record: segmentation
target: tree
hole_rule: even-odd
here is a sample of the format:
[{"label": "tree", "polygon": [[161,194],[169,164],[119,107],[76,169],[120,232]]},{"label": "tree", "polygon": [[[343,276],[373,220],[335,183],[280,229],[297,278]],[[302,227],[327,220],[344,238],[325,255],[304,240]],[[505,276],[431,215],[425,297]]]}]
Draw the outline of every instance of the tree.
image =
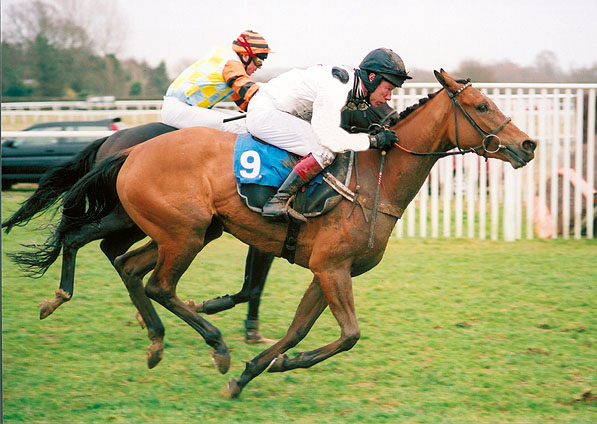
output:
[{"label": "tree", "polygon": [[461,62],[459,67],[456,73],[457,74],[463,77],[471,78],[474,82],[494,82],[495,78],[491,69],[491,68],[481,64],[479,61],[472,59],[468,59]]},{"label": "tree", "polygon": [[170,80],[167,74],[165,62],[161,61],[157,67],[152,69],[150,68],[148,71],[148,80],[146,94],[153,95],[163,95],[165,92],[170,82]]},{"label": "tree", "polygon": [[115,0],[102,0],[100,3],[95,0],[55,0],[58,10],[64,21],[76,24],[79,28],[84,28],[87,35],[91,41],[90,46],[95,54],[100,56],[117,55],[120,51],[126,39],[127,31],[127,26],[121,14],[118,9],[118,2]]},{"label": "tree", "polygon": [[552,51],[544,50],[538,54],[535,60],[535,66],[536,72],[535,77],[535,81],[540,82],[544,82],[557,81],[561,76],[561,72],[556,55]]},{"label": "tree", "polygon": [[134,96],[138,96],[141,94],[142,90],[142,84],[138,81],[136,81],[132,84],[131,84],[129,92],[129,95]]},{"label": "tree", "polygon": [[62,56],[58,50],[54,46],[50,44],[48,39],[40,33],[35,39],[30,48],[33,64],[39,85],[40,94],[43,96],[49,96],[53,97],[62,95],[66,84],[64,77]]}]

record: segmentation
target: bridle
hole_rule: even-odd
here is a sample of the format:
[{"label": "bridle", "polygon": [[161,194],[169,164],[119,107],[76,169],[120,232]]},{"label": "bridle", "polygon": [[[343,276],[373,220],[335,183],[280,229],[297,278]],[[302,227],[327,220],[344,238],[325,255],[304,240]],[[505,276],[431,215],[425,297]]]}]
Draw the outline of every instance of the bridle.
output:
[{"label": "bridle", "polygon": [[[455,133],[456,145],[459,151],[447,152],[414,152],[394,142],[394,146],[405,152],[418,156],[438,156],[442,157],[470,153],[476,153],[480,150],[483,150],[483,155],[485,158],[487,153],[496,153],[500,150],[507,147],[501,144],[501,140],[497,134],[512,120],[508,117],[492,131],[488,132],[482,129],[470,115],[462,106],[456,97],[473,84],[469,81],[456,91],[446,90],[448,95],[452,103],[454,113]],[[472,126],[483,138],[481,145],[464,150],[460,147],[458,132],[458,110],[460,110],[464,116]],[[494,151],[489,149],[489,144],[492,140],[497,143],[497,147]],[[388,119],[389,115],[384,120]]]}]

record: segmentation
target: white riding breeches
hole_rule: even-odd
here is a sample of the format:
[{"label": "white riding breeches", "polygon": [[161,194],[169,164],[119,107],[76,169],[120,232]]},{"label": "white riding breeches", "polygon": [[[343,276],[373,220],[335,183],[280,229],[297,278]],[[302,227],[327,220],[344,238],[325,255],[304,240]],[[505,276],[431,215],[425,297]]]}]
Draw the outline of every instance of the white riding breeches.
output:
[{"label": "white riding breeches", "polygon": [[235,112],[221,109],[210,109],[189,105],[174,97],[164,97],[163,105],[161,112],[162,122],[176,128],[183,128],[201,126],[236,133],[247,133],[246,120],[243,118],[224,123],[224,119],[239,115]]},{"label": "white riding breeches", "polygon": [[246,122],[247,129],[252,135],[272,145],[301,156],[305,156],[312,153],[318,164],[324,168],[333,162],[335,153],[321,145],[309,122],[278,109],[269,95],[260,91],[252,97],[248,107]]}]

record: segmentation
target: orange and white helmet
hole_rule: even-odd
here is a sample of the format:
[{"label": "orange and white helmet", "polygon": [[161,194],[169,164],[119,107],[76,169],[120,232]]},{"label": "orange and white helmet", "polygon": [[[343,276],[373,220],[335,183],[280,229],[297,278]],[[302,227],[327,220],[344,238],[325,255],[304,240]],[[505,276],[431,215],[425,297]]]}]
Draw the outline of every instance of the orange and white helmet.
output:
[{"label": "orange and white helmet", "polygon": [[246,30],[241,33],[238,38],[233,41],[232,46],[233,50],[240,55],[248,55],[255,63],[259,67],[260,67],[271,51],[265,39],[257,32],[250,30]]}]

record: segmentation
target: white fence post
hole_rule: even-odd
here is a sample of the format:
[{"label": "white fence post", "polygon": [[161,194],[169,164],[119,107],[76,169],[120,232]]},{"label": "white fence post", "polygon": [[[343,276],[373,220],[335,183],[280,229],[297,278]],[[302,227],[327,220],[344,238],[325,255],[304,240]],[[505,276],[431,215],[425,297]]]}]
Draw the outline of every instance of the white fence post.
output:
[{"label": "white fence post", "polygon": [[[596,88],[589,89],[587,117],[587,170],[586,179],[589,189],[594,189],[595,187],[594,175],[595,159],[595,139],[596,107]],[[594,209],[594,203],[593,196],[586,196],[586,214],[587,218],[586,222],[587,230],[587,238],[592,239],[594,230],[593,225]]]},{"label": "white fence post", "polygon": [[559,211],[558,192],[558,165],[559,147],[561,135],[560,128],[560,93],[559,89],[554,89],[553,93],[552,110],[552,127],[551,162],[551,185],[550,208],[552,219],[552,238],[557,238],[558,232],[558,215]]}]

